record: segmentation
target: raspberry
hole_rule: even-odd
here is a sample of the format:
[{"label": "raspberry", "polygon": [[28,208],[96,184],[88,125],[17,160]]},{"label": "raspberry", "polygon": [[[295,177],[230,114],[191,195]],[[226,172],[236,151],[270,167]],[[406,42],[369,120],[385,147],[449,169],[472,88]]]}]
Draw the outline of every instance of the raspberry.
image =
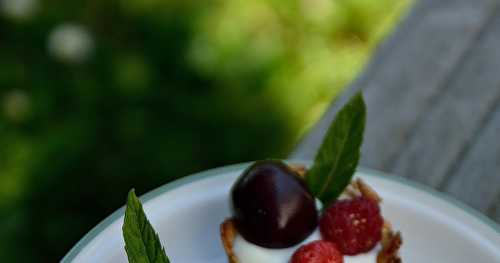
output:
[{"label": "raspberry", "polygon": [[320,228],[323,238],[336,244],[337,246],[344,255],[355,255],[361,253],[367,252],[374,248],[381,239],[382,233],[383,219],[380,213],[380,209],[378,203],[365,197],[358,197],[350,200],[341,200],[336,202],[325,211],[320,221]]},{"label": "raspberry", "polygon": [[293,263],[343,263],[343,256],[335,245],[331,242],[322,240],[317,240],[302,246],[294,253],[290,262]]}]

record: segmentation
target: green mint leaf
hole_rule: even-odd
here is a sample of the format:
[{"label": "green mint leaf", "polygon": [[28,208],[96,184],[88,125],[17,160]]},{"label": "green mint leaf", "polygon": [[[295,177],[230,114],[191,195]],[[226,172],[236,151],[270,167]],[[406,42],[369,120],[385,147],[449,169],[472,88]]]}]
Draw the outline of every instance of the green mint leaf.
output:
[{"label": "green mint leaf", "polygon": [[366,106],[362,94],[359,93],[352,97],[349,101],[337,114],[335,119],[329,128],[322,144],[316,156],[312,167],[305,178],[310,189],[315,196],[322,201],[325,208],[329,204],[337,199],[350,182],[355,171],[360,157],[360,150],[363,138],[366,116]]},{"label": "green mint leaf", "polygon": [[125,249],[130,263],[169,263],[168,259],[157,234],[148,220],[143,210],[142,204],[135,194],[135,192],[132,188],[128,195],[124,221],[122,229],[125,242]]}]

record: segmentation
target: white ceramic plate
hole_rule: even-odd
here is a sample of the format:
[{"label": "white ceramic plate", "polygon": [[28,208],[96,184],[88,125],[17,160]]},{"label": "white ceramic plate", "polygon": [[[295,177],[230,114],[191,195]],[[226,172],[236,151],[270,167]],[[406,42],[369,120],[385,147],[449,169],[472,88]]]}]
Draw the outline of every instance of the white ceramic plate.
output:
[{"label": "white ceramic plate", "polygon": [[[434,191],[404,180],[386,176],[378,172],[360,169],[356,175],[362,178],[384,198],[382,209],[384,216],[392,222],[395,229],[399,229],[403,234],[404,244],[401,252],[404,263],[423,262],[477,263],[481,262],[488,263],[500,262],[500,233],[498,225],[473,210]],[[229,214],[228,193],[234,181],[250,163],[215,169],[189,176],[161,187],[147,194],[142,197],[146,214],[159,234],[169,257],[173,263],[218,263],[227,262],[219,237],[219,225]],[[98,225],[81,240],[64,258],[62,262],[127,262],[121,231],[123,220],[123,207]]]}]

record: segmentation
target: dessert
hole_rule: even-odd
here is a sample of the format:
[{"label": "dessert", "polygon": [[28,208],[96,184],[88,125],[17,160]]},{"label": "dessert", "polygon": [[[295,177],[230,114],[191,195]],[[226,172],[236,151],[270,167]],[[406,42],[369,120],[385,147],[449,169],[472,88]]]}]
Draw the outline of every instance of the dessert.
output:
[{"label": "dessert", "polygon": [[278,160],[257,161],[245,170],[232,187],[230,197],[232,216],[222,222],[220,231],[222,243],[230,263],[322,263],[393,263],[402,262],[399,253],[402,240],[400,233],[393,231],[389,222],[383,218],[379,205],[382,200],[376,192],[362,180],[358,178],[352,178],[359,159],[365,116],[365,106],[362,98],[359,94],[353,98],[338,114],[328,132],[311,168],[299,165],[290,165]]},{"label": "dessert", "polygon": [[[236,222],[234,218],[230,218],[224,221],[221,225],[221,236],[222,242],[230,263],[277,262],[289,262],[292,255],[303,246],[318,240],[337,240],[337,248],[340,254],[339,246],[345,246],[344,242],[340,243],[337,238],[332,238],[332,233],[335,233],[334,229],[328,225],[331,221],[335,221],[329,215],[329,209],[342,209],[336,207],[334,202],[334,205],[326,209],[321,216],[317,226],[311,231],[306,231],[308,234],[306,238],[288,248],[285,246],[273,248],[261,246],[245,239],[240,232]],[[368,242],[362,242],[366,249],[360,249],[363,253],[356,253],[356,249],[350,248],[343,249],[344,258],[343,262],[348,263],[368,262],[385,263],[394,263],[401,262],[398,252],[402,242],[401,235],[393,231],[389,222],[380,217],[379,236]],[[346,207],[346,201],[350,201],[369,200],[371,206],[378,208],[378,204],[381,200],[377,193],[361,179],[354,179],[345,190],[338,202],[342,207]],[[305,167],[301,166],[294,166],[293,168],[298,176],[304,177],[305,173]],[[266,232],[262,230],[255,229],[254,235],[258,233],[265,234]],[[292,229],[287,231],[295,231]]]},{"label": "dessert", "polygon": [[[258,161],[246,169],[233,185],[230,196],[232,215],[220,225],[220,234],[223,246],[230,263],[395,263],[402,262],[398,252],[403,242],[400,233],[393,231],[391,225],[382,215],[379,205],[382,200],[374,190],[359,178],[353,178],[360,156],[360,150],[365,121],[366,110],[362,95],[358,93],[339,112],[330,127],[311,167],[301,165],[287,164],[278,160],[270,160]],[[140,202],[132,189],[128,195],[123,227],[123,236],[129,262],[170,262],[157,234],[148,220]]]}]

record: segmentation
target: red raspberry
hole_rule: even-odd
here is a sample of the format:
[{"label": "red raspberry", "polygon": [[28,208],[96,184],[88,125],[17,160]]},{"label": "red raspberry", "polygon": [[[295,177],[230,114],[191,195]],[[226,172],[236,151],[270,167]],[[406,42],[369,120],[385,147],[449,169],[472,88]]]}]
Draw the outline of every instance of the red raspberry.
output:
[{"label": "red raspberry", "polygon": [[293,255],[290,263],[343,263],[343,256],[334,244],[328,241],[318,240],[304,245],[299,248]]},{"label": "red raspberry", "polygon": [[367,252],[374,248],[381,239],[382,233],[383,219],[380,213],[380,209],[377,202],[364,197],[359,197],[349,200],[341,200],[336,202],[325,211],[320,220],[320,230],[324,239],[328,240],[336,244],[340,250],[345,255],[355,255],[361,253]]}]

